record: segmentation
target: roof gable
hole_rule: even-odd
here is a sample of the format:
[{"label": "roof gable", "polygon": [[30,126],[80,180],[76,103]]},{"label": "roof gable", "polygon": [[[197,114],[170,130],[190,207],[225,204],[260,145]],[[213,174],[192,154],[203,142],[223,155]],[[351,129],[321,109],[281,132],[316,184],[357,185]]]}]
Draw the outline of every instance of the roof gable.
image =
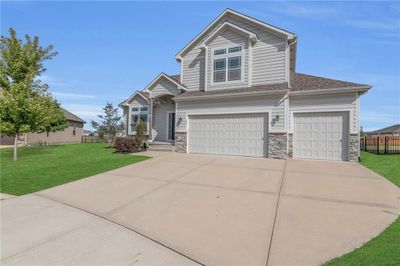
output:
[{"label": "roof gable", "polygon": [[169,76],[162,72],[149,84],[148,84],[144,90],[146,92],[150,92],[150,91],[157,83],[158,82],[163,78],[176,85],[180,89],[184,91],[186,91],[187,90],[185,86],[177,81],[176,79]]},{"label": "roof gable", "polygon": [[220,25],[207,37],[201,42],[201,45],[205,46],[209,44],[213,39],[228,29],[232,30],[247,37],[251,40],[252,43],[255,43],[257,40],[257,35],[254,33],[238,26],[232,23],[226,21]]},{"label": "roof gable", "polygon": [[206,34],[213,30],[214,28],[218,27],[217,25],[222,21],[223,21],[225,17],[230,16],[238,17],[247,21],[248,22],[256,25],[274,33],[281,36],[285,36],[288,39],[292,39],[296,37],[295,34],[277,27],[261,21],[240,13],[231,9],[227,9],[222,13],[213,21],[202,31],[191,41],[176,55],[176,60],[180,61],[183,55],[196,43],[201,39],[206,37]]},{"label": "roof gable", "polygon": [[129,98],[119,104],[121,106],[128,106],[130,101],[134,99],[135,97],[139,97],[143,98],[147,103],[149,100],[149,94],[147,92],[135,91]]}]

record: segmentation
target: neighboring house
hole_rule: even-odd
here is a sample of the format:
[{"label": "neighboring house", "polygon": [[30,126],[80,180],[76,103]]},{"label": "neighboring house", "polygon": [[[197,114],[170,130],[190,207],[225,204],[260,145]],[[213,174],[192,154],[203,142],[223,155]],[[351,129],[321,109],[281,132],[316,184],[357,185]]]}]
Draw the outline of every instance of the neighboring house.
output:
[{"label": "neighboring house", "polygon": [[171,143],[177,152],[235,155],[258,157],[283,158],[291,157],[298,158],[357,161],[359,153],[359,97],[369,90],[371,86],[296,73],[297,35],[229,9],[228,8],[201,32],[176,55],[176,59],[180,64],[181,70],[179,75],[160,74],[142,91],[137,91],[119,105],[123,108],[127,135],[134,135],[137,123],[141,120],[147,123],[148,130],[147,137],[151,143]]},{"label": "neighboring house", "polygon": [[366,133],[369,136],[400,136],[400,124],[396,124],[385,128],[370,132]]},{"label": "neighboring house", "polygon": [[63,108],[61,108],[67,121],[68,127],[63,130],[55,132],[30,133],[26,134],[25,140],[25,144],[33,144],[50,143],[54,144],[61,143],[77,143],[81,142],[81,138],[84,131],[83,127],[86,122],[74,114],[68,111]]}]

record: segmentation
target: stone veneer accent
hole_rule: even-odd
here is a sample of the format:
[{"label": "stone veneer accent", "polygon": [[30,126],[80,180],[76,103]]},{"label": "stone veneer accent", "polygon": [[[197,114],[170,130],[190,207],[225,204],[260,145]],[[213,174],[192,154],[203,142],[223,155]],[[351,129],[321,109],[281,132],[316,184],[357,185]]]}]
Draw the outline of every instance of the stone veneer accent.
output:
[{"label": "stone veneer accent", "polygon": [[359,158],[359,138],[358,134],[350,134],[349,137],[348,156],[348,160],[352,162],[357,162]]},{"label": "stone veneer accent", "polygon": [[187,149],[187,133],[185,132],[176,132],[175,135],[175,151],[178,152],[182,153],[186,153]]},{"label": "stone veneer accent", "polygon": [[291,133],[289,134],[288,135],[288,155],[291,159],[293,156],[293,134]]},{"label": "stone veneer accent", "polygon": [[285,133],[268,133],[268,157],[271,158],[278,158],[282,159],[288,157],[287,150],[287,134]]}]

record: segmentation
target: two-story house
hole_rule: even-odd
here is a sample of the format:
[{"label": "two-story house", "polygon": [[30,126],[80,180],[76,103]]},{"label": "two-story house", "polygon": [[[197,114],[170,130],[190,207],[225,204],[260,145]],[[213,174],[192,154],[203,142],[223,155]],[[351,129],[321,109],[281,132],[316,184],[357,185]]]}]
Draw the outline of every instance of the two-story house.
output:
[{"label": "two-story house", "polygon": [[152,143],[171,143],[177,152],[233,155],[278,158],[300,158],[354,161],[358,159],[359,151],[359,97],[372,86],[295,73],[297,38],[295,34],[229,9],[227,9],[201,32],[176,55],[181,70],[179,75],[160,74],[142,91],[137,91],[120,105],[123,109],[127,135],[134,135],[137,123],[141,120],[148,124],[148,140]]}]

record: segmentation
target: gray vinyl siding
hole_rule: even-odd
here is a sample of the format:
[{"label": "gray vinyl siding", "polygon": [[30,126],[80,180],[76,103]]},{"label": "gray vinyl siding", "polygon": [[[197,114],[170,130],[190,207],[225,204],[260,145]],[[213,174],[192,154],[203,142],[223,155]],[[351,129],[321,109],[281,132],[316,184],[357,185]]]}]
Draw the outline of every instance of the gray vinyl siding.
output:
[{"label": "gray vinyl siding", "polygon": [[152,98],[156,98],[158,96],[166,94],[172,95],[176,95],[179,94],[179,90],[176,84],[175,84],[168,80],[164,78],[158,82],[153,88],[150,88],[150,94]]},{"label": "gray vinyl siding", "polygon": [[289,110],[290,114],[289,118],[290,124],[290,130],[293,131],[293,112],[336,112],[349,111],[349,123],[350,133],[359,133],[359,116],[358,109],[357,105],[358,97],[357,93],[344,93],[342,94],[327,94],[323,95],[307,96],[291,96],[289,100]]},{"label": "gray vinyl siding", "polygon": [[168,141],[167,132],[167,121],[168,115],[167,117],[168,112],[175,112],[175,106],[170,99],[168,102],[160,104],[155,105],[153,108],[153,125],[152,136],[154,141],[164,141],[162,142]]},{"label": "gray vinyl siding", "polygon": [[197,47],[189,52],[181,62],[181,66],[183,69],[183,76],[182,83],[190,90],[204,90],[205,84],[205,52],[201,49]]},{"label": "gray vinyl siding", "polygon": [[[286,38],[275,33],[264,29],[256,25],[250,23],[241,18],[229,16],[225,16],[216,27],[227,21],[254,33],[257,35],[258,39],[257,43],[247,51],[251,51],[251,57],[252,67],[251,71],[246,69],[244,70],[252,75],[246,80],[251,81],[251,85],[256,85],[278,83],[287,81],[286,76],[286,63],[290,61],[286,59]],[[184,55],[181,63],[183,78],[183,83],[191,90],[204,90],[205,63],[204,58],[205,53],[200,48],[199,43],[195,43],[190,51]],[[208,62],[208,76],[207,78],[208,82],[211,80],[210,69],[211,64]],[[214,29],[210,29],[204,36],[203,41]],[[250,56],[248,53],[245,60],[249,60]],[[222,86],[219,88],[225,88],[228,86]],[[222,39],[218,35],[216,38]]]},{"label": "gray vinyl siding", "polygon": [[[248,86],[249,60],[248,38],[244,36],[231,30],[226,30],[218,36],[212,40],[208,46],[207,59],[207,90],[215,90],[225,88],[235,88],[244,87]],[[216,83],[212,84],[213,74],[213,49],[220,47],[231,47],[238,46],[242,45],[243,54],[242,59],[243,82],[227,83]]]},{"label": "gray vinyl siding", "polygon": [[279,115],[279,120],[276,124],[269,120],[269,130],[272,132],[285,132],[285,112],[283,99],[284,95],[277,95],[273,96],[262,96],[247,98],[241,98],[217,100],[205,100],[197,101],[179,102],[177,110],[177,120],[182,119],[181,123],[176,125],[176,132],[186,132],[187,130],[188,123],[187,119],[188,115],[203,114],[213,114],[236,113],[271,113],[270,118],[274,115]]}]

